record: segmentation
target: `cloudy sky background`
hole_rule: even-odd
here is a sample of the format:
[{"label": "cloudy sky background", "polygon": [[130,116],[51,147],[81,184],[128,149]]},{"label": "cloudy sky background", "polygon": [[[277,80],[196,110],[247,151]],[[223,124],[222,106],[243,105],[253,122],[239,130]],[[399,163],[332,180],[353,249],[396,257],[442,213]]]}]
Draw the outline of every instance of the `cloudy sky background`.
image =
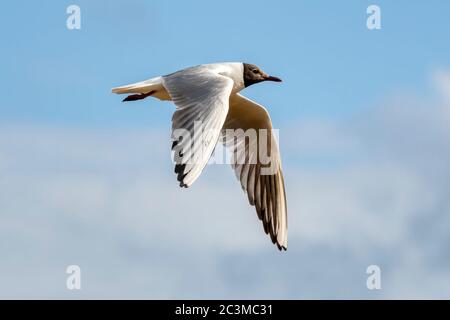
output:
[{"label": "cloudy sky background", "polygon": [[[162,1],[77,1],[82,11],[82,30],[69,32],[65,26],[67,2],[43,1],[39,4],[21,0],[3,5],[0,30],[2,40],[0,84],[4,93],[0,107],[0,298],[425,298],[450,298],[450,167],[450,43],[445,40],[450,32],[449,5],[440,1],[376,1],[382,10],[382,31],[369,31],[366,27],[366,7],[373,2],[289,1],[282,6],[269,1],[213,3],[204,0],[191,3]],[[111,87],[170,72],[191,65],[220,61],[249,61],[286,80],[282,85],[264,84],[247,89],[245,94],[268,106],[280,136],[289,208],[289,250],[282,254],[271,245],[228,165],[210,165],[190,190],[178,189],[170,158],[170,118],[174,108],[168,103],[150,100],[126,105],[109,93]],[[82,271],[82,291],[66,290],[66,266],[78,264]],[[366,266],[378,264],[382,272],[382,291],[369,291],[366,287]]]}]

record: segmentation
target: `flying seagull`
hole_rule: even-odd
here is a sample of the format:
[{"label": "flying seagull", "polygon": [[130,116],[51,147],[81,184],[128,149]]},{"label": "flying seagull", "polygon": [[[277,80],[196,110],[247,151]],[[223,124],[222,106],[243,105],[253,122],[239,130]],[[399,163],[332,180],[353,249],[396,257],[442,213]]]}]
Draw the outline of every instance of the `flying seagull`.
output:
[{"label": "flying seagull", "polygon": [[[259,218],[262,221],[265,233],[270,235],[271,240],[281,250],[287,250],[287,209],[284,182],[279,151],[276,142],[273,137],[271,120],[267,110],[261,105],[243,96],[239,92],[248,86],[265,81],[282,82],[279,78],[268,75],[255,65],[234,62],[209,64],[192,67],[167,75],[112,89],[113,93],[129,95],[122,101],[134,101],[151,97],[175,102],[176,108],[172,120],[172,150],[179,158],[175,166],[175,172],[182,188],[191,186],[204,169],[218,142],[222,143],[234,156],[231,161],[231,165],[244,190],[247,194],[250,204],[255,207]],[[200,122],[206,130],[201,131],[207,133],[200,138],[195,129],[195,122]],[[187,132],[192,141],[176,134],[181,130]],[[256,138],[247,137],[245,133],[252,130],[257,131]],[[201,149],[200,156],[194,156]],[[187,147],[191,148],[190,152],[185,151]],[[234,136],[228,139],[229,134]]]}]

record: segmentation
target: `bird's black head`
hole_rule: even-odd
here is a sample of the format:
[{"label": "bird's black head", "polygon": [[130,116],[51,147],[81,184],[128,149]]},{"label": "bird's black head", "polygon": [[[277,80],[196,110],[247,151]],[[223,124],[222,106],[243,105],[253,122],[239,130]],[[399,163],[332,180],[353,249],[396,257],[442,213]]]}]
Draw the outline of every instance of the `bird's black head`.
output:
[{"label": "bird's black head", "polygon": [[243,75],[245,88],[256,83],[267,81],[281,82],[282,80],[279,78],[271,76],[268,75],[259,68],[253,64],[243,63],[244,69]]}]

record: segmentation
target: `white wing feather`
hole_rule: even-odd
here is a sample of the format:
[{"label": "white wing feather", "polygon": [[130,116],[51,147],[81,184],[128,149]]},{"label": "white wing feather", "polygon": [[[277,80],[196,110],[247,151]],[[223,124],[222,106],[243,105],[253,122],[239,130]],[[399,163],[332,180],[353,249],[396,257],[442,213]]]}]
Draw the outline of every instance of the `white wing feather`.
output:
[{"label": "white wing feather", "polygon": [[[288,232],[287,217],[287,207],[283,174],[281,168],[281,160],[279,150],[273,137],[271,120],[266,108],[236,93],[230,100],[230,109],[222,133],[223,144],[233,153],[232,166],[243,190],[247,193],[250,204],[256,207],[257,214],[262,221],[265,232],[270,235],[273,242],[281,249],[287,250],[287,236]],[[256,129],[257,139],[250,139],[243,134],[247,129]],[[269,162],[261,161],[261,152],[267,152]],[[271,170],[266,170],[269,163]],[[266,145],[260,141],[268,141]],[[262,134],[267,134],[264,140]],[[238,129],[242,129],[240,135]],[[262,151],[261,147],[267,149]]]},{"label": "white wing feather", "polygon": [[[172,131],[173,149],[179,158],[175,167],[181,187],[189,187],[198,178],[208,161],[216,145],[229,108],[229,99],[234,83],[230,78],[218,74],[207,68],[193,67],[163,77],[163,84],[177,108],[172,118]],[[192,139],[188,140],[182,140],[178,134],[180,129],[186,130]],[[194,131],[194,125],[197,120],[202,126],[203,132]],[[191,152],[186,152],[187,148]]]}]

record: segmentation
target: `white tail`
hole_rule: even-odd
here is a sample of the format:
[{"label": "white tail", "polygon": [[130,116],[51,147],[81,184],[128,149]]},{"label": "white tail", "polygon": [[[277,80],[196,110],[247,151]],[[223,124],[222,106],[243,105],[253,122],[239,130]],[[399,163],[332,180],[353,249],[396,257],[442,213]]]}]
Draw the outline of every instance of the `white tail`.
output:
[{"label": "white tail", "polygon": [[154,78],[140,82],[123,86],[114,88],[112,90],[113,93],[121,94],[132,93],[147,93],[151,91],[157,91],[161,90],[162,82],[161,76],[156,78]]}]

